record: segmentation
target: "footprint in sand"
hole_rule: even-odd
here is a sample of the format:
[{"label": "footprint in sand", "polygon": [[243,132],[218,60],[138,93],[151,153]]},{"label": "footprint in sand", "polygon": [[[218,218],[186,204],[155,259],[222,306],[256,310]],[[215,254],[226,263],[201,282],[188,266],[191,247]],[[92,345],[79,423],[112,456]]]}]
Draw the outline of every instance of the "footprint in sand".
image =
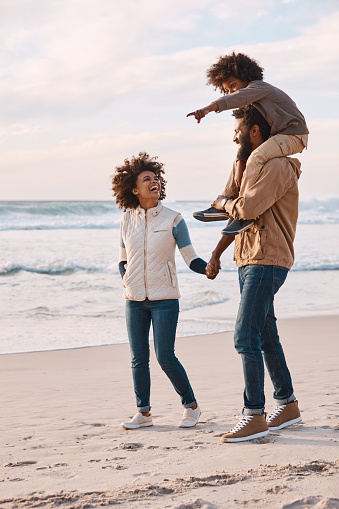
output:
[{"label": "footprint in sand", "polygon": [[140,443],[122,443],[120,444],[119,445],[119,449],[130,450],[135,451],[139,449],[144,447],[144,445]]},{"label": "footprint in sand", "polygon": [[266,490],[266,493],[269,494],[280,494],[285,493],[292,490],[288,487],[289,486],[283,485],[279,486],[276,486],[272,488]]},{"label": "footprint in sand", "polygon": [[261,444],[274,443],[275,441],[275,439],[268,436],[266,436],[264,437],[259,438],[252,440],[251,439],[251,443],[256,444]]},{"label": "footprint in sand", "polygon": [[9,463],[3,466],[8,467],[17,467],[33,465],[37,463],[37,461],[19,461],[15,463]]},{"label": "footprint in sand", "polygon": [[208,502],[201,499],[196,499],[196,500],[188,502],[173,506],[171,506],[171,509],[217,509],[218,506]]},{"label": "footprint in sand", "polygon": [[316,509],[338,509],[339,505],[339,499],[335,498],[331,498],[319,496],[311,496],[301,499],[297,500],[290,504],[286,504],[282,506],[282,509],[307,509],[311,508]]}]

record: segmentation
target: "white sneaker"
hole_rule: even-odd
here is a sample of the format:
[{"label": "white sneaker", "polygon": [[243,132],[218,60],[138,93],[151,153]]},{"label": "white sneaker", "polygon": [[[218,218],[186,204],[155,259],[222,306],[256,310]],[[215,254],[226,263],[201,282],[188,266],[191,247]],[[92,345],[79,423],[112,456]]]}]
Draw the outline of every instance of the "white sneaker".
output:
[{"label": "white sneaker", "polygon": [[179,423],[179,427],[187,428],[190,427],[194,427],[197,423],[201,414],[201,411],[198,405],[197,405],[196,409],[189,408],[185,408],[183,414],[181,421]]},{"label": "white sneaker", "polygon": [[152,417],[151,415],[147,416],[142,415],[142,414],[143,413],[139,412],[129,421],[121,423],[121,427],[125,429],[136,429],[138,428],[151,426],[153,425],[152,421]]}]

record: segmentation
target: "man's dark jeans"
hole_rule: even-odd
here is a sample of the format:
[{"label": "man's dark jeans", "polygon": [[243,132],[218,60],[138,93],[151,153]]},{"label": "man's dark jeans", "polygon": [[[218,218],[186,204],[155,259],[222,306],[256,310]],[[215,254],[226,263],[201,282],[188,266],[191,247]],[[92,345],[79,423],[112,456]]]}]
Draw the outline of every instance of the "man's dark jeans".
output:
[{"label": "man's dark jeans", "polygon": [[293,394],[292,380],[286,362],[282,346],[279,339],[274,312],[274,296],[285,281],[288,271],[284,268],[277,266],[253,265],[239,267],[239,279],[241,298],[236,322],[234,338],[235,347],[242,358],[245,383],[244,398],[244,409],[253,409],[255,413],[264,413],[265,400],[264,391],[264,361],[273,384],[274,390],[274,399],[279,400],[288,400]]}]

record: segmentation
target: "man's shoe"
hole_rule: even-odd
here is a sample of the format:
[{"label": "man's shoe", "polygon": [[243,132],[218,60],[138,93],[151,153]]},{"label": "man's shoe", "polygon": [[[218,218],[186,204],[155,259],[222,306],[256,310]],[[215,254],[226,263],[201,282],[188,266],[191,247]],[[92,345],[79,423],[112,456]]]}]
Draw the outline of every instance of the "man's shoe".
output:
[{"label": "man's shoe", "polygon": [[238,442],[250,440],[258,438],[263,437],[269,434],[268,426],[264,415],[241,415],[241,418],[237,425],[227,433],[223,435],[220,441],[224,443],[231,442]]},{"label": "man's shoe", "polygon": [[138,429],[138,428],[151,426],[153,425],[152,421],[152,417],[151,415],[147,416],[141,415],[143,414],[139,412],[129,421],[121,423],[121,427],[128,430],[131,429]]},{"label": "man's shoe", "polygon": [[186,428],[190,427],[194,427],[196,425],[201,414],[201,411],[198,405],[197,405],[196,409],[189,408],[185,408],[183,414],[181,421],[179,423],[179,427]]},{"label": "man's shoe", "polygon": [[211,207],[207,209],[202,211],[193,212],[193,217],[196,219],[200,221],[206,222],[219,221],[224,221],[228,219],[229,218],[229,214],[224,210],[220,210],[213,207]]},{"label": "man's shoe", "polygon": [[281,405],[277,405],[271,414],[267,417],[267,422],[269,430],[278,430],[294,424],[299,422],[302,420],[298,406],[298,402],[299,401],[295,400],[289,403]]},{"label": "man's shoe", "polygon": [[247,230],[254,224],[254,220],[253,219],[247,220],[240,220],[234,219],[231,223],[222,230],[222,235],[229,236],[233,236],[238,234]]}]

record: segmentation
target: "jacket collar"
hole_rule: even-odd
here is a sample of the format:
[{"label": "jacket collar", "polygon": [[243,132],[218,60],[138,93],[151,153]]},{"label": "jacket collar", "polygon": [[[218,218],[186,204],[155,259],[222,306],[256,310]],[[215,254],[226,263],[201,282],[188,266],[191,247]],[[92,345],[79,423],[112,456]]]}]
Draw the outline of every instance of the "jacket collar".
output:
[{"label": "jacket collar", "polygon": [[146,211],[139,205],[138,206],[136,209],[136,213],[139,215],[143,216],[147,215],[147,217],[154,217],[158,215],[161,211],[163,207],[162,203],[163,202],[159,201],[156,207],[151,208]]}]

